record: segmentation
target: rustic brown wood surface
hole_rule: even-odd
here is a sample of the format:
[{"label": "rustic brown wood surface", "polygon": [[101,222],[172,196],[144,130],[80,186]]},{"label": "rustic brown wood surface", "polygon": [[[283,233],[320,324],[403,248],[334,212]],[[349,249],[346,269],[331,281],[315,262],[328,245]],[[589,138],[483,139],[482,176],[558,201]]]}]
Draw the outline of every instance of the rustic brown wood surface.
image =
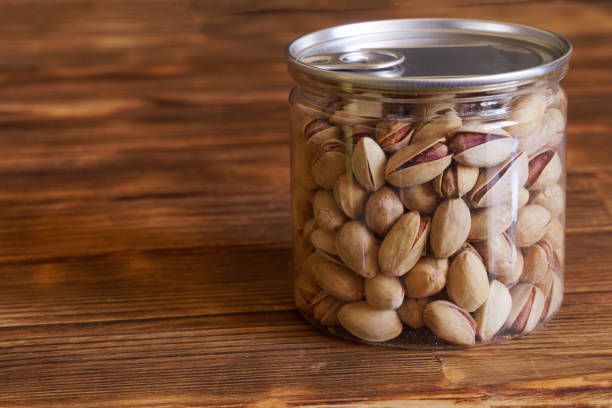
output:
[{"label": "rustic brown wood surface", "polygon": [[[433,1],[264,0],[123,1],[30,0],[0,2],[0,399],[1,407],[282,407],[286,406],[415,407],[612,406],[612,3],[606,2],[491,0],[487,2]],[[369,19],[424,16],[499,19],[544,27],[567,35],[576,48],[565,86],[570,97],[569,122],[566,294],[561,312],[548,326],[519,340],[470,349],[432,352],[373,348],[326,336],[304,322],[294,310],[288,266],[290,257],[289,159],[287,97],[292,84],[284,65],[284,45],[298,35],[331,25]]]}]

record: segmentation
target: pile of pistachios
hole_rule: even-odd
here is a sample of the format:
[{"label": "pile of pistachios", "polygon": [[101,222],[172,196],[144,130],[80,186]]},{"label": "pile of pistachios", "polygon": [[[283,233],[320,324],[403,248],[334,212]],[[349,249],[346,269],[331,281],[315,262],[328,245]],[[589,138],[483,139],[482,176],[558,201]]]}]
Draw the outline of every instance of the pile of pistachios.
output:
[{"label": "pile of pistachios", "polygon": [[504,118],[488,121],[482,104],[459,105],[449,101],[411,105],[399,114],[369,95],[343,102],[335,101],[325,110],[305,110],[294,131],[292,164],[295,267],[299,274],[295,283],[295,300],[299,311],[312,323],[369,342],[401,342],[402,336],[420,330],[452,344],[470,345],[529,332],[556,313],[563,298],[564,217],[564,168],[565,96],[561,88],[518,95],[495,105],[506,113]]}]

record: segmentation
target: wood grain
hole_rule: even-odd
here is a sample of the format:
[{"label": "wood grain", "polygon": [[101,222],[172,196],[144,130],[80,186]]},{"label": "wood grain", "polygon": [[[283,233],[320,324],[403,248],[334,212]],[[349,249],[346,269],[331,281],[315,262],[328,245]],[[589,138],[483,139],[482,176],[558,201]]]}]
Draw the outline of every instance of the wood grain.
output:
[{"label": "wood grain", "polygon": [[[0,407],[404,407],[612,407],[612,130],[612,4],[604,1],[385,1],[381,2],[317,0],[209,1],[0,1],[0,277],[3,283],[0,300]],[[544,329],[514,341],[465,350],[419,351],[373,348],[326,336],[304,322],[295,311],[291,291],[288,125],[287,98],[292,82],[284,68],[284,45],[298,35],[328,26],[369,19],[428,16],[500,19],[539,26],[566,34],[576,47],[565,85],[570,101],[569,116],[566,290],[563,308]]]}]

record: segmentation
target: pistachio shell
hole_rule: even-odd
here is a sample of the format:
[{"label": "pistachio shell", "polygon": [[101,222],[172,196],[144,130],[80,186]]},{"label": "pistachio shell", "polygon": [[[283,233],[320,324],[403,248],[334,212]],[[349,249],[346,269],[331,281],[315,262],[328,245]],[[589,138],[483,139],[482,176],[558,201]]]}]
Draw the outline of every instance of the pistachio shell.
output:
[{"label": "pistachio shell", "polygon": [[399,193],[400,199],[405,207],[409,210],[413,211],[417,211],[421,214],[426,215],[433,215],[434,212],[441,200],[434,190],[430,183],[426,183],[411,187],[401,188]]},{"label": "pistachio shell", "polygon": [[318,226],[315,219],[311,217],[304,225],[304,226],[301,231],[302,237],[306,243],[311,244],[311,235],[314,230],[318,228]]},{"label": "pistachio shell", "polygon": [[362,302],[350,303],[343,306],[338,313],[338,319],[342,327],[359,339],[374,342],[381,342],[391,340],[401,334],[403,327],[396,312],[392,310],[377,310],[370,307],[367,302],[363,301]]},{"label": "pistachio shell", "polygon": [[304,141],[296,139],[292,151],[292,159],[293,163],[292,170],[292,178],[296,186],[308,190],[316,189],[318,186],[311,173],[311,166],[314,158],[314,154]]},{"label": "pistachio shell", "polygon": [[326,118],[314,118],[304,126],[304,136],[308,143],[312,145],[319,146],[327,140],[336,138],[337,139],[342,139],[342,132],[340,127],[332,125]]},{"label": "pistachio shell", "polygon": [[512,299],[512,307],[505,324],[505,326],[518,333],[527,333],[534,329],[539,321],[542,314],[545,300],[541,290],[532,284],[519,284],[510,288],[510,292]]},{"label": "pistachio shell", "polygon": [[324,142],[321,146],[318,154],[315,158],[311,166],[311,174],[316,184],[325,189],[332,189],[338,177],[346,171],[348,161],[348,157],[345,153],[345,143],[337,139],[332,139]]},{"label": "pistachio shell", "polygon": [[376,191],[384,185],[385,179],[384,173],[385,169],[386,158],[385,154],[378,144],[372,139],[368,137],[363,137],[358,142],[353,154],[352,165],[352,169],[355,177],[360,184],[366,189],[370,191]]},{"label": "pistachio shell", "polygon": [[505,233],[497,235],[491,236],[488,240],[475,243],[475,247],[481,255],[486,268],[491,275],[506,285],[510,285],[518,281],[523,269],[524,264],[522,254],[516,247],[508,235]]},{"label": "pistachio shell", "polygon": [[474,186],[477,180],[479,173],[478,168],[465,166],[454,163],[445,169],[442,174],[441,174],[434,179],[433,184],[434,189],[439,196],[443,198],[459,198],[468,193]]},{"label": "pistachio shell", "polygon": [[474,315],[477,328],[477,334],[481,340],[486,341],[495,335],[503,326],[511,310],[512,304],[512,299],[506,286],[497,280],[493,280],[490,284],[489,294],[487,299],[484,304],[477,309]]},{"label": "pistachio shell", "polygon": [[445,139],[432,139],[409,145],[400,150],[391,157],[388,161],[385,170],[385,177],[387,181],[396,186],[401,187],[409,187],[421,184],[431,180],[440,174],[451,162],[452,155],[448,154],[448,148],[442,143]]},{"label": "pistachio shell", "polygon": [[543,207],[536,204],[529,204],[519,209],[516,225],[516,242],[519,247],[527,247],[531,246],[543,238],[547,231],[551,221],[550,213]]},{"label": "pistachio shell", "polygon": [[365,280],[365,294],[366,300],[371,307],[375,309],[388,310],[398,309],[402,304],[404,296],[404,289],[400,281],[397,277],[390,277],[382,274],[378,274],[374,278]]},{"label": "pistachio shell", "polygon": [[514,141],[512,137],[503,129],[481,124],[476,125],[465,125],[460,128],[456,129],[454,135],[449,144],[450,149],[454,152],[453,159],[458,162],[466,166],[479,167],[488,167],[496,165],[502,162],[508,158],[512,152]]},{"label": "pistachio shell", "polygon": [[480,257],[476,251],[470,247],[466,247],[457,254],[451,264],[449,269],[446,288],[449,298],[459,306],[469,312],[473,312],[485,302],[487,298],[489,290],[489,283],[485,267]]},{"label": "pistachio shell", "polygon": [[522,138],[518,140],[518,148],[530,155],[545,146],[555,147],[562,141],[565,131],[565,118],[563,114],[560,110],[554,108],[550,108],[546,110],[544,118],[538,127],[527,137]]},{"label": "pistachio shell", "polygon": [[345,223],[346,217],[337,205],[335,200],[331,191],[327,190],[320,190],[315,193],[313,201],[313,214],[317,224],[322,228],[329,231],[336,231]]},{"label": "pistachio shell", "polygon": [[523,273],[520,278],[520,282],[536,284],[544,281],[553,261],[553,251],[552,247],[548,241],[542,240],[524,250],[524,268]]},{"label": "pistachio shell", "polygon": [[402,278],[407,296],[413,298],[422,298],[436,294],[444,288],[447,279],[448,265],[448,258],[439,259],[429,256],[420,259],[418,263],[406,274]]},{"label": "pistachio shell", "polygon": [[504,128],[512,135],[519,138],[524,138],[529,136],[533,131],[537,129],[544,117],[546,106],[546,98],[541,93],[533,93],[520,98],[510,112],[510,120],[516,124]]},{"label": "pistachio shell", "polygon": [[414,143],[420,142],[424,140],[444,138],[447,139],[453,131],[462,125],[462,120],[453,109],[448,111],[448,112],[430,121],[425,123],[418,127],[413,136],[412,141]]},{"label": "pistachio shell", "polygon": [[523,186],[527,179],[528,175],[528,166],[527,155],[523,152],[517,152],[508,159],[496,167],[488,168],[481,172],[475,186],[470,195],[470,199],[476,207],[488,207],[504,203],[510,201],[514,191]]},{"label": "pistachio shell", "polygon": [[511,226],[513,220],[511,208],[505,204],[496,206],[473,210],[471,216],[471,228],[469,232],[468,239],[471,241],[482,241],[501,234]]},{"label": "pistachio shell", "polygon": [[320,228],[316,228],[311,234],[311,240],[312,244],[315,248],[317,253],[327,260],[338,264],[342,266],[345,266],[343,261],[340,258],[335,246],[336,233],[324,230]]},{"label": "pistachio shell", "polygon": [[439,258],[446,258],[450,256],[460,249],[462,245],[466,240],[470,231],[471,218],[469,208],[461,198],[455,199],[448,199],[442,202],[438,207],[435,212],[432,220],[430,238],[430,246],[435,256]]},{"label": "pistachio shell", "polygon": [[402,204],[399,198],[394,191],[387,187],[383,187],[371,195],[367,202],[365,213],[365,221],[369,228],[376,234],[380,236],[384,236],[397,220],[402,216],[404,209]]},{"label": "pistachio shell", "polygon": [[540,190],[557,183],[562,173],[562,165],[557,152],[549,148],[536,152],[529,160],[529,173],[525,186],[531,190]]},{"label": "pistachio shell", "polygon": [[413,124],[409,122],[394,121],[390,122],[379,122],[376,128],[376,139],[382,149],[388,153],[394,153],[406,146],[410,143],[414,130]]},{"label": "pistachio shell", "polygon": [[325,296],[321,296],[312,306],[312,316],[314,320],[323,326],[328,327],[338,325],[337,315],[338,311],[345,303],[328,294],[325,293]]},{"label": "pistachio shell", "polygon": [[531,204],[537,204],[547,209],[551,215],[552,218],[556,218],[563,212],[565,203],[563,190],[561,186],[557,184],[552,184],[542,190],[535,192],[531,200]]},{"label": "pistachio shell", "polygon": [[564,245],[565,233],[563,224],[557,219],[552,219],[548,229],[543,239],[544,239],[550,242],[557,257],[562,261],[564,257]]},{"label": "pistachio shell", "polygon": [[335,245],[340,257],[349,268],[359,275],[368,278],[372,278],[377,274],[379,270],[377,262],[378,248],[378,244],[376,240],[370,233],[362,222],[358,221],[349,221],[340,228],[336,235]]},{"label": "pistachio shell", "polygon": [[476,324],[471,316],[467,312],[456,305],[450,302],[442,300],[436,300],[428,304],[425,308],[423,314],[423,319],[426,326],[437,336],[451,343],[463,345],[473,345],[475,342],[475,328]]},{"label": "pistachio shell", "polygon": [[420,257],[426,244],[430,226],[430,221],[429,217],[421,217],[418,212],[410,212],[403,215],[395,224],[388,233],[381,245],[378,254],[379,265],[382,272],[390,276],[400,276],[406,273],[416,264]]},{"label": "pistachio shell", "polygon": [[530,193],[529,192],[526,188],[522,187],[519,191],[518,198],[517,208],[520,208],[524,206],[528,203],[530,197]]},{"label": "pistachio shell", "polygon": [[551,268],[547,269],[542,280],[542,281],[535,283],[534,285],[540,289],[545,299],[548,297],[552,288],[553,280],[552,275],[554,275],[554,273]]},{"label": "pistachio shell", "polygon": [[339,299],[345,301],[356,301],[364,298],[364,279],[351,271],[332,262],[319,258],[314,261],[312,265],[313,272],[315,279],[319,286],[330,294]]},{"label": "pistachio shell", "polygon": [[553,273],[551,274],[552,280],[552,286],[548,296],[545,302],[544,310],[542,316],[543,319],[548,320],[558,310],[561,305],[563,298],[563,283],[560,277]]},{"label": "pistachio shell", "polygon": [[408,326],[412,328],[416,329],[420,328],[424,326],[423,316],[423,312],[429,301],[427,298],[417,299],[405,298],[404,301],[398,310],[398,315],[401,321]]},{"label": "pistachio shell", "polygon": [[350,177],[346,174],[339,176],[334,186],[333,193],[334,198],[339,207],[349,218],[354,219],[361,218],[364,212],[366,203],[368,197],[367,192]]},{"label": "pistachio shell", "polygon": [[311,273],[301,273],[297,278],[294,285],[294,297],[297,309],[307,315],[311,315],[312,311],[311,305],[313,301],[322,290],[314,278]]}]

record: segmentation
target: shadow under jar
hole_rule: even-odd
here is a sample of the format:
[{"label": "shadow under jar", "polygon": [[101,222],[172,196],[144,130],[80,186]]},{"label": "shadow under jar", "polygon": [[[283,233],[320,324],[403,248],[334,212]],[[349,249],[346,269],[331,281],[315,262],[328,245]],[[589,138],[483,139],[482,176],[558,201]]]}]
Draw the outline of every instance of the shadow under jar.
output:
[{"label": "shadow under jar", "polygon": [[571,47],[567,40],[551,32],[519,25],[471,20],[406,19],[360,23],[326,29],[298,38],[287,47],[288,69],[298,84],[291,92],[291,159],[293,224],[293,266],[296,276],[294,291],[297,308],[307,321],[331,333],[361,342],[399,347],[442,347],[481,344],[526,334],[553,317],[562,303],[564,263],[566,96],[559,84],[567,70]]}]

